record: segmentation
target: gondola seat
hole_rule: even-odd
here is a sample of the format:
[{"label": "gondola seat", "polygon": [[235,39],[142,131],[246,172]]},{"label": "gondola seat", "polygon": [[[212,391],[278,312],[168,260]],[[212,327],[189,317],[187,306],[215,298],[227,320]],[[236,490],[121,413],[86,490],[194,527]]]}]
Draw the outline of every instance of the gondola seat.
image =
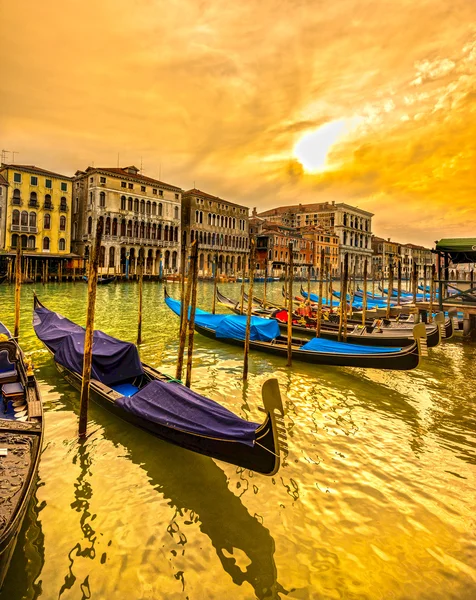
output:
[{"label": "gondola seat", "polygon": [[132,396],[139,391],[138,387],[133,385],[130,383],[117,383],[119,384],[114,384],[110,385],[110,387],[123,396],[130,397]]},{"label": "gondola seat", "polygon": [[0,352],[0,386],[9,383],[17,381],[17,372],[14,364],[9,361],[8,357],[6,352]]}]

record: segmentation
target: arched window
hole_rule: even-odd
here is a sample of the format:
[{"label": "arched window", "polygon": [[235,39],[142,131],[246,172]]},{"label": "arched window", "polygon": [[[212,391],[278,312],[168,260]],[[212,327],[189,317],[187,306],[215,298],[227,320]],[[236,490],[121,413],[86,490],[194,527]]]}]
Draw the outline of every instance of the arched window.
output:
[{"label": "arched window", "polygon": [[28,240],[28,239],[26,235],[22,235],[21,238],[21,245],[23,249],[27,248]]},{"label": "arched window", "polygon": [[72,239],[74,240],[76,239],[77,231],[77,224],[76,220],[73,224],[72,229]]},{"label": "arched window", "polygon": [[111,246],[109,249],[109,267],[115,267],[115,250],[114,246]]},{"label": "arched window", "polygon": [[110,235],[111,229],[111,221],[110,217],[108,217],[106,218],[105,227],[105,235]]},{"label": "arched window", "polygon": [[174,210],[174,218],[177,219],[179,218],[179,208],[176,206]]},{"label": "arched window", "polygon": [[36,213],[34,212],[30,212],[29,215],[29,226],[32,227],[36,227],[37,219]]},{"label": "arched window", "polygon": [[134,237],[137,238],[139,237],[139,225],[138,221],[134,221]]},{"label": "arched window", "polygon": [[163,207],[162,203],[159,203],[158,206],[158,216],[162,216],[163,214]]},{"label": "arched window", "polygon": [[49,250],[50,248],[50,241],[49,237],[44,237],[43,240],[43,250]]},{"label": "arched window", "polygon": [[13,203],[16,204],[20,204],[21,200],[20,190],[18,189],[14,189],[13,192]]},{"label": "arched window", "polygon": [[37,206],[37,193],[33,191],[33,192],[30,193],[30,203],[29,201],[30,206]]},{"label": "arched window", "polygon": [[66,197],[61,197],[60,202],[60,211],[66,211],[67,209],[67,202]]},{"label": "arched window", "polygon": [[46,194],[45,197],[44,208],[50,210],[52,209],[51,199],[51,195],[50,194]]},{"label": "arched window", "polygon": [[99,267],[104,267],[105,265],[105,247],[103,246],[100,247],[99,258]]},{"label": "arched window", "polygon": [[192,244],[194,240],[195,239],[194,236],[195,233],[194,230],[191,230],[190,236],[190,240]]},{"label": "arched window", "polygon": [[47,212],[44,216],[44,221],[43,225],[44,229],[50,229],[51,223],[51,215],[48,213]]},{"label": "arched window", "polygon": [[35,249],[36,247],[36,237],[31,235],[30,237],[29,235],[27,247],[30,249]]},{"label": "arched window", "polygon": [[87,233],[90,234],[92,233],[92,217],[89,217],[88,220],[88,224]]},{"label": "arched window", "polygon": [[151,236],[154,241],[156,238],[157,231],[157,227],[155,223],[152,225]]},{"label": "arched window", "polygon": [[22,211],[21,216],[21,225],[22,227],[26,227],[28,226],[29,216],[27,211]]},{"label": "arched window", "polygon": [[178,229],[179,231],[178,225],[176,228],[175,226],[174,233],[174,241],[178,242]]},{"label": "arched window", "polygon": [[59,243],[59,251],[64,251],[65,249],[65,245],[66,243],[64,238],[60,238]]},{"label": "arched window", "polygon": [[139,200],[136,198],[134,201],[134,212],[139,212]]},{"label": "arched window", "polygon": [[162,224],[160,224],[158,225],[157,234],[157,238],[158,240],[162,240]]},{"label": "arched window", "polygon": [[126,222],[124,218],[121,222],[121,226],[120,235],[122,236],[126,236]]},{"label": "arched window", "polygon": [[126,210],[126,198],[125,196],[121,196],[121,210]]},{"label": "arched window", "polygon": [[145,214],[145,201],[143,200],[141,200],[140,205],[140,210],[141,214]]},{"label": "arched window", "polygon": [[165,225],[164,230],[164,240],[167,241],[169,240],[169,229],[168,225]]},{"label": "arched window", "polygon": [[146,239],[151,239],[151,224],[149,223],[147,223],[146,227],[146,231],[145,235]]},{"label": "arched window", "polygon": [[145,236],[145,224],[143,220],[140,224],[139,232],[139,236],[140,238],[144,238]]},{"label": "arched window", "polygon": [[133,233],[133,229],[132,222],[130,219],[127,224],[127,235],[128,237],[132,237]]},{"label": "arched window", "polygon": [[156,202],[153,202],[152,205],[152,214],[154,217],[157,213],[157,206]]},{"label": "arched window", "polygon": [[20,211],[15,209],[12,213],[12,225],[19,226],[20,222]]},{"label": "arched window", "polygon": [[11,240],[11,242],[12,248],[16,248],[18,243],[18,234],[13,234]]},{"label": "arched window", "polygon": [[128,200],[128,210],[131,211],[133,210],[133,201],[132,197],[129,197]]},{"label": "arched window", "polygon": [[60,218],[60,231],[66,231],[66,218],[63,214]]},{"label": "arched window", "polygon": [[106,195],[104,191],[101,191],[99,195],[100,203],[99,201],[99,206],[103,208],[105,207],[106,203]]},{"label": "arched window", "polygon": [[150,215],[151,213],[151,202],[149,201],[147,201],[146,208],[146,214]]},{"label": "arched window", "polygon": [[117,236],[118,224],[118,222],[116,218],[114,218],[112,224],[112,234],[113,236]]}]

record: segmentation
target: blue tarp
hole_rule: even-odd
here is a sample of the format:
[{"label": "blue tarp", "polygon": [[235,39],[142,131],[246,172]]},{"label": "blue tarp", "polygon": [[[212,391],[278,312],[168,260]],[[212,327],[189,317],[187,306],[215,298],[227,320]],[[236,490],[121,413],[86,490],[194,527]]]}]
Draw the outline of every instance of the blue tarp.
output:
[{"label": "blue tarp", "polygon": [[222,440],[239,441],[250,446],[254,443],[256,430],[259,425],[242,419],[221,405],[179,384],[159,381],[153,381],[131,397],[122,397],[116,400],[116,404],[125,410],[148,421],[167,426],[183,431],[199,435]]},{"label": "blue tarp", "polygon": [[[238,315],[212,314],[196,308],[195,322],[197,325],[205,327],[214,331],[217,338],[228,338],[244,340],[245,338],[247,317],[243,315]],[[252,316],[250,326],[250,340],[255,341],[271,341],[280,335],[278,322],[274,319],[268,319]],[[178,315],[180,315],[180,302],[167,296],[165,299],[167,305]]]},{"label": "blue tarp", "polygon": [[316,352],[321,352],[341,354],[351,354],[356,355],[367,354],[380,354],[400,352],[402,348],[388,347],[382,347],[366,346],[358,344],[352,344],[331,340],[316,337],[312,339],[300,348],[300,350],[306,350]]},{"label": "blue tarp", "polygon": [[[43,307],[35,308],[33,325],[38,338],[55,352],[55,360],[67,368],[77,373],[82,373],[84,356],[84,343],[85,331],[82,327]],[[141,375],[143,371],[137,349],[133,344],[116,339],[100,331],[94,331],[93,338],[93,353],[91,377],[100,381],[107,385]]]}]

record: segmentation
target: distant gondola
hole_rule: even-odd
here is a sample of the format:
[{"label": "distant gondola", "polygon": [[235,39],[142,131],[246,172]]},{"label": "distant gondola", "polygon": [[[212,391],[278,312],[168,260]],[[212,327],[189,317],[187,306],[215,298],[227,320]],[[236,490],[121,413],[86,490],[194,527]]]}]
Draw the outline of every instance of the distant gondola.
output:
[{"label": "distant gondola", "polygon": [[[111,283],[117,278],[114,276],[99,276],[97,280],[97,284],[100,285],[106,285]],[[83,276],[83,280],[88,283],[88,278],[87,276]]]},{"label": "distant gondola", "polygon": [[[370,325],[363,327],[360,323],[348,327],[345,342],[367,346],[405,347],[414,344],[413,328],[386,328]],[[264,318],[273,318],[277,320],[281,333],[287,336],[287,318],[288,312],[286,308],[271,310],[258,309],[252,309],[252,315]],[[316,319],[303,318],[306,324],[300,324],[298,314],[293,319],[292,332],[294,336],[309,339],[316,337]],[[426,326],[428,348],[437,346],[441,342],[442,332],[439,326],[444,322],[443,312],[437,318],[436,324]],[[321,338],[338,341],[339,325],[322,319],[320,334]],[[224,295],[217,289],[217,301],[236,314],[241,314],[240,305]]]},{"label": "distant gondola", "polygon": [[[295,360],[324,365],[385,369],[408,370],[418,366],[422,349],[426,350],[426,331],[423,323],[414,327],[413,333],[415,338],[413,344],[404,348],[361,346],[319,338],[309,340],[292,338],[292,358]],[[244,346],[246,316],[213,314],[197,309],[195,316],[195,331],[214,340],[240,346]],[[276,321],[252,316],[251,327],[250,348],[283,357],[287,357],[287,338],[280,335],[279,327]],[[170,309],[180,317],[181,303],[171,298],[165,289],[165,300]]]},{"label": "distant gondola", "polygon": [[17,343],[11,336],[10,332],[0,322],[0,387],[2,392],[0,402],[0,469],[2,481],[0,488],[0,589],[3,583],[28,506],[35,487],[35,483],[42,445],[44,424],[40,393],[31,366]]},{"label": "distant gondola", "polygon": [[[124,420],[145,430],[158,438],[196,452],[248,469],[272,476],[278,471],[280,463],[280,448],[285,446],[285,431],[282,425],[283,410],[277,379],[270,379],[264,383],[262,390],[265,418],[261,424],[246,421],[216,402],[195,392],[168,376],[141,362],[136,346],[109,336],[100,331],[94,331],[92,376],[90,389],[92,399]],[[49,310],[35,296],[34,321],[33,326],[38,337],[52,354],[57,368],[74,387],[81,389],[84,352],[84,328]]]}]

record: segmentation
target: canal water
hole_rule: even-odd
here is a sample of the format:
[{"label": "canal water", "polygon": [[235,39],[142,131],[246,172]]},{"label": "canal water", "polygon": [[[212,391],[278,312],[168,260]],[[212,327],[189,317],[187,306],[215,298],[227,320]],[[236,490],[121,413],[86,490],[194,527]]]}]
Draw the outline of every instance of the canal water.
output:
[{"label": "canal water", "polygon": [[[22,287],[21,345],[33,358],[45,408],[46,429],[38,486],[19,540],[1,597],[6,600],[35,599],[238,599],[468,599],[476,597],[476,368],[476,346],[457,339],[432,350],[417,371],[400,372],[324,367],[295,363],[290,370],[283,359],[262,354],[251,354],[249,383],[242,384],[242,350],[195,335],[192,389],[218,401],[247,420],[262,421],[260,386],[270,377],[278,377],[284,404],[289,453],[276,477],[269,478],[177,448],[152,437],[91,404],[87,439],[83,444],[77,441],[79,394],[62,379],[31,328],[33,286]],[[149,282],[144,285],[143,361],[174,375],[178,345],[178,320],[164,305],[162,284]],[[114,284],[98,288],[96,327],[128,341],[136,341],[138,284]],[[83,283],[37,285],[38,296],[47,306],[84,325],[87,289]],[[13,285],[0,287],[0,320],[13,329]],[[213,285],[200,283],[197,304],[206,309],[211,307]],[[225,294],[238,298],[240,284],[221,285]],[[280,299],[280,284],[271,285],[270,297]],[[179,285],[169,284],[170,293],[178,297]]]}]

